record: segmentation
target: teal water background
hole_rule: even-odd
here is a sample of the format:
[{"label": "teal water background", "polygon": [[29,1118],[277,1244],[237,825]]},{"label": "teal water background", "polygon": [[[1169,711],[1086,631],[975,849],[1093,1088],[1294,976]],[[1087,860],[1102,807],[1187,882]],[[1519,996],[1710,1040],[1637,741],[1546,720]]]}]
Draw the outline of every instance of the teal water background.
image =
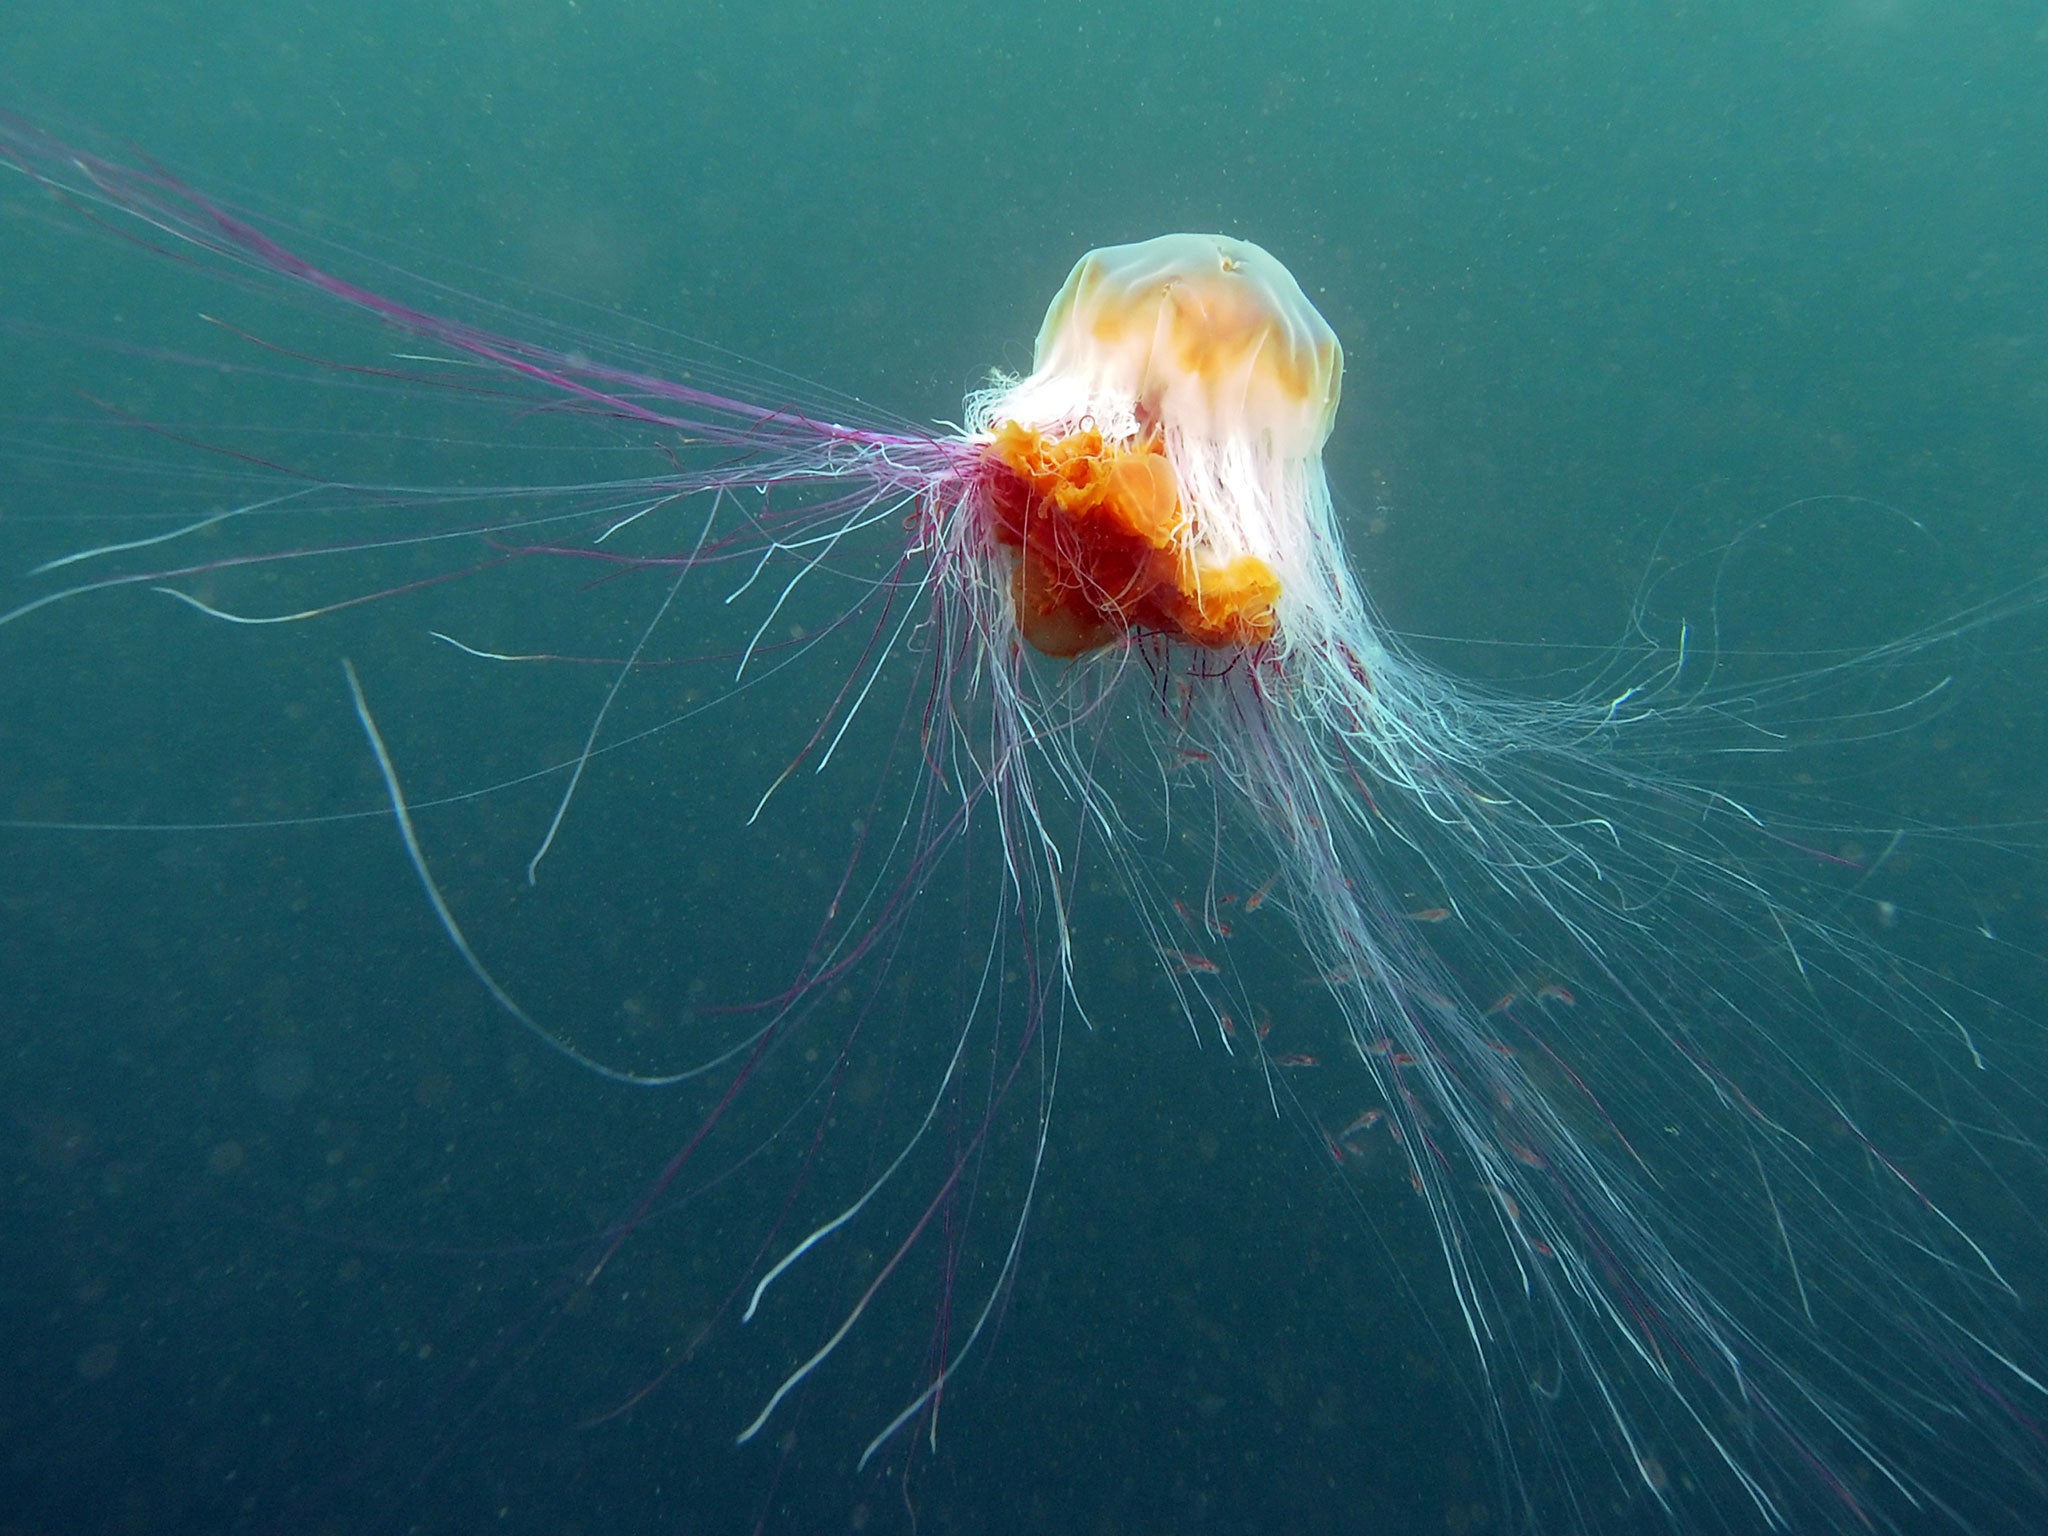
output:
[{"label": "teal water background", "polygon": [[[1285,260],[1347,345],[1346,402],[1327,458],[1382,612],[1468,671],[1540,671],[1547,651],[1614,638],[1665,549],[1696,552],[1805,497],[1869,498],[1838,539],[1759,572],[1747,599],[1802,644],[1815,623],[1873,640],[2048,568],[2048,92],[2048,12],[1991,5],[1184,8],[540,4],[172,7],[14,0],[0,42],[0,99],[57,130],[155,156],[213,191],[440,273],[462,262],[602,331],[605,311],[670,328],[918,419],[946,419],[992,366],[1023,366],[1043,305],[1082,249],[1184,227],[1253,237]],[[897,1484],[850,1467],[923,1340],[800,1423],[801,1470],[777,1485],[775,1447],[728,1448],[764,1378],[681,1373],[628,1416],[583,1429],[657,1373],[692,1320],[665,1304],[657,1266],[561,1322],[553,1285],[583,1234],[617,1215],[690,1122],[513,1050],[433,936],[391,843],[339,833],[11,841],[5,848],[4,1302],[0,1530],[747,1530],[767,1498],[778,1530],[907,1527]],[[1070,1045],[1045,1186],[999,1346],[961,1381],[911,1489],[923,1530],[1500,1530],[1506,1517],[1472,1381],[1412,1212],[1369,1230],[1248,1077],[1195,1050],[1156,989],[1136,984]],[[2029,823],[2041,816],[2039,656],[1971,650],[1988,683],[1942,772],[1876,779],[1858,793],[1944,820]],[[131,260],[66,266],[38,220],[0,226],[0,306],[100,336],[144,306],[197,301]],[[19,806],[117,820],[219,815],[234,740],[122,790],[117,760],[11,785]],[[1961,911],[2038,950],[2042,894],[1963,865],[1940,887]],[[12,337],[0,389],[16,409],[54,410],[83,365]],[[0,552],[69,514],[60,486],[0,488]],[[618,798],[590,835],[617,837],[622,884],[665,801]],[[648,763],[649,795],[727,796],[710,769]],[[250,667],[241,637],[204,636],[191,666]],[[586,922],[559,974],[602,975]],[[363,788],[351,719],[326,738]],[[644,1241],[686,1256],[702,1245],[659,1223]],[[278,690],[335,703],[331,672]]]}]

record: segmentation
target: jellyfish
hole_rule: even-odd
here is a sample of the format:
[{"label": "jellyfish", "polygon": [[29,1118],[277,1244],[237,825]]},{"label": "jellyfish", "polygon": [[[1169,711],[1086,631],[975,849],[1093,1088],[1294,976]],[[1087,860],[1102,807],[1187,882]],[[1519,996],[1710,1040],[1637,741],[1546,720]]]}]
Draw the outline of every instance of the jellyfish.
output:
[{"label": "jellyfish", "polygon": [[[583,430],[654,467],[575,481],[351,480],[253,449],[228,428],[156,428],[215,468],[264,482],[244,499],[52,555],[0,614],[0,637],[141,598],[216,627],[312,631],[542,570],[641,601],[606,654],[515,648],[490,606],[461,610],[426,643],[495,679],[576,665],[605,679],[565,757],[485,787],[417,794],[370,665],[339,674],[379,791],[364,824],[394,827],[430,918],[511,1026],[607,1082],[702,1095],[692,1131],[578,1274],[586,1288],[680,1191],[758,1179],[772,1217],[740,1252],[704,1332],[788,1331],[736,1441],[769,1436],[903,1289],[938,1297],[936,1344],[860,1435],[861,1464],[928,1440],[1031,1255],[1026,1235],[1054,1127],[1062,1039],[1109,1007],[1092,978],[1106,946],[1140,961],[1202,1048],[1257,1074],[1266,1098],[1340,1176],[1365,1161],[1400,1173],[1356,1196],[1423,1212],[1520,1518],[1602,1524],[1598,1481],[1676,1519],[1782,1529],[1995,1525],[2044,1499],[2040,1371],[2002,1258],[1885,1146],[1871,1096],[1942,1106],[1940,1130],[2023,1181],[2040,1170],[2028,1130],[1972,1085],[1987,1065],[1967,999],[1843,914],[1882,857],[1836,852],[1838,828],[1733,790],[1722,766],[1806,732],[1878,742],[1922,722],[1939,687],[1876,693],[1952,636],[2034,603],[2031,590],[1847,659],[1722,683],[1688,630],[1545,699],[1458,680],[1375,617],[1321,461],[1341,399],[1343,349],[1294,276],[1262,247],[1224,235],[1174,234],[1084,254],[1046,310],[1027,375],[995,378],[947,429],[792,407],[742,370],[524,334],[462,316],[460,295],[389,298],[164,173],[78,152],[10,120],[0,156],[83,215],[262,296],[307,298],[387,339],[349,360],[222,321],[269,382],[365,389],[542,433]],[[745,790],[718,823],[755,825],[806,786],[852,778],[851,815],[778,907],[809,914],[702,941],[785,957],[776,979],[657,1041],[666,1064],[635,1064],[527,1001],[449,881],[428,818],[538,781],[553,809],[514,883],[541,884],[613,753],[707,723]],[[913,1005],[889,978],[939,932],[955,947],[953,983]],[[896,1110],[846,1170],[830,1157],[877,1092]]]}]

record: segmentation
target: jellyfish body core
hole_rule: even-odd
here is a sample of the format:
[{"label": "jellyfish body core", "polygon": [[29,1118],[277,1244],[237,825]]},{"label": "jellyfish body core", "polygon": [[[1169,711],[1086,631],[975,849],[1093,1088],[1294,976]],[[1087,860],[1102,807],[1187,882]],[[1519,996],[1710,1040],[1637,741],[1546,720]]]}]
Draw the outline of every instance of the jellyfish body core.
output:
[{"label": "jellyfish body core", "polygon": [[1133,632],[1152,632],[1204,647],[1245,647],[1273,640],[1287,606],[1314,606],[1312,546],[1330,547],[1331,511],[1319,460],[1341,392],[1342,353],[1334,335],[1281,263],[1256,245],[1222,236],[1178,234],[1088,253],[1079,261],[1047,312],[1035,346],[1033,373],[970,401],[969,429],[988,435],[990,456],[1003,468],[989,487],[994,537],[1015,554],[1010,585],[1019,629],[1037,650],[1073,657]]}]

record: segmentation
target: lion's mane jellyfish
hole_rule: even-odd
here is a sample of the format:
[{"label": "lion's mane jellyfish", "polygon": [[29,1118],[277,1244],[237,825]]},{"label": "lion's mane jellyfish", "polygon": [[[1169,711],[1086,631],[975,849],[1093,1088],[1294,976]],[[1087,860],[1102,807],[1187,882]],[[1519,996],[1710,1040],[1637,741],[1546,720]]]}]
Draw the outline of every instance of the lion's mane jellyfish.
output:
[{"label": "lion's mane jellyfish", "polygon": [[[1365,1149],[1400,1175],[1357,1196],[1424,1205],[1513,1490],[1530,1519],[1600,1524],[1598,1484],[1712,1523],[1797,1529],[1992,1524],[2044,1490],[2040,1384],[1995,1256],[1881,1144],[1873,1101],[1890,1099],[2014,1183],[2039,1176],[2036,1143],[1987,1093],[1965,999],[1840,915],[1871,864],[1828,851],[1829,827],[1739,796],[1721,767],[1828,735],[1907,731],[1919,695],[1884,703],[1883,687],[1948,636],[1928,631],[1855,658],[1721,686],[1678,636],[1624,649],[1560,700],[1462,683],[1379,625],[1354,578],[1321,460],[1341,396],[1340,344],[1289,272],[1261,247],[1218,235],[1173,235],[1084,255],[1045,314],[1030,372],[974,394],[961,429],[882,426],[850,404],[795,410],[761,377],[578,335],[532,340],[440,311],[449,289],[396,299],[331,270],[162,172],[91,157],[0,119],[0,154],[59,198],[266,299],[298,294],[372,323],[369,358],[326,363],[224,323],[272,377],[330,390],[409,392],[434,410],[645,450],[638,476],[530,484],[362,483],[225,447],[212,474],[271,478],[244,500],[49,559],[0,612],[0,628],[55,624],[79,602],[164,593],[209,620],[305,626],[416,606],[507,569],[568,569],[567,593],[652,591],[625,654],[596,658],[494,641],[488,610],[430,632],[512,686],[546,662],[604,659],[612,678],[575,757],[459,797],[472,807],[538,779],[561,784],[557,829],[599,753],[674,747],[700,714],[723,721],[722,773],[780,753],[743,791],[758,821],[800,767],[872,777],[844,865],[782,983],[681,1068],[606,1075],[712,1088],[696,1130],[587,1273],[596,1274],[672,1179],[688,1182],[723,1134],[797,1146],[821,1170],[856,1111],[838,1088],[886,1031],[919,1031],[926,1078],[901,1124],[837,1186],[815,1171],[761,1197],[775,1218],[737,1260],[729,1313],[798,1334],[741,1438],[761,1430],[938,1244],[944,1345],[879,1408],[870,1456],[928,1417],[1016,1275],[1048,1135],[1061,1021],[1104,1007],[1075,918],[1083,869],[1122,892],[1121,935],[1170,988],[1194,1030],[1259,1071],[1262,1091],[1340,1178]],[[936,927],[983,925],[946,1017],[897,1011],[879,983],[944,866],[977,880]],[[417,827],[368,704],[355,701],[432,910],[503,1010],[587,1066],[573,1023],[529,1015],[434,881],[432,828]],[[986,1157],[1022,1121],[1023,1169],[980,1266],[958,1260]],[[756,701],[755,682],[837,656],[840,673],[789,749]],[[859,1230],[862,1258],[831,1322],[772,1301]],[[698,689],[662,729],[612,741],[619,701],[677,690]],[[811,1058],[782,1047],[850,997],[855,1021]],[[786,1116],[732,1108],[794,1076],[806,1081]],[[717,1176],[725,1188],[774,1162],[740,1149]],[[823,622],[790,616],[825,581],[837,597]]]}]

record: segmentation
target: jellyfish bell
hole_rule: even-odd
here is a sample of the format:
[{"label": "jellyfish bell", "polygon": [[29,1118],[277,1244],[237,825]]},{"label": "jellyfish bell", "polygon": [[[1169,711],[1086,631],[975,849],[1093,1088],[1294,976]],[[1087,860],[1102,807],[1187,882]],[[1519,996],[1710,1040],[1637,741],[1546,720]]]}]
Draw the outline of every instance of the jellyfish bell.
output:
[{"label": "jellyfish bell", "polygon": [[1141,632],[1208,647],[1291,646],[1328,629],[1351,600],[1320,455],[1341,394],[1342,353],[1337,338],[1281,262],[1253,243],[1217,235],[1173,234],[1083,255],[1046,312],[1029,377],[1003,382],[969,401],[969,429],[988,445],[990,534],[1011,554],[1011,591],[1019,632],[1041,652],[1069,658]]}]

